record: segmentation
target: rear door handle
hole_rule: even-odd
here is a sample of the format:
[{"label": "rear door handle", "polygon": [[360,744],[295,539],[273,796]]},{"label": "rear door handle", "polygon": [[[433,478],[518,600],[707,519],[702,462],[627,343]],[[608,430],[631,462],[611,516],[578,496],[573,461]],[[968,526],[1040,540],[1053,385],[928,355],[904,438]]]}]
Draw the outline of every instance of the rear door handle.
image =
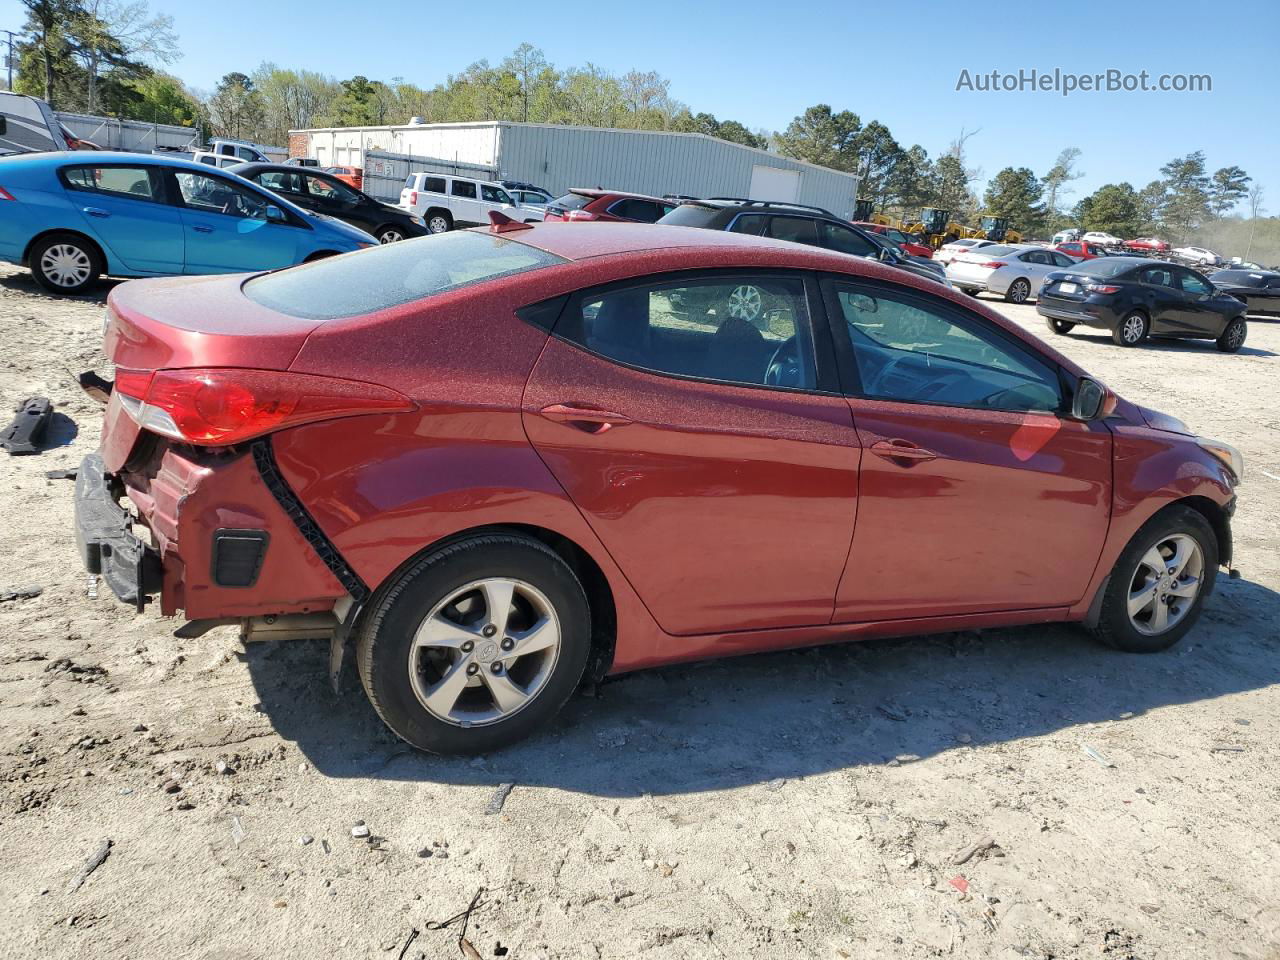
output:
[{"label": "rear door handle", "polygon": [[870,450],[877,455],[888,460],[926,461],[936,459],[937,455],[906,440],[899,439],[877,441],[871,445]]},{"label": "rear door handle", "polygon": [[86,207],[82,209],[84,213],[90,216],[100,218],[107,218],[111,216],[110,212],[104,209],[96,207]]},{"label": "rear door handle", "polygon": [[623,426],[633,422],[631,418],[621,414],[597,408],[559,403],[543,407],[540,412],[543,417],[554,422],[563,423],[593,434],[600,434],[614,427]]},{"label": "rear door handle", "polygon": [[194,224],[193,228],[196,232],[205,233],[213,233],[213,228],[207,225],[199,224]]}]

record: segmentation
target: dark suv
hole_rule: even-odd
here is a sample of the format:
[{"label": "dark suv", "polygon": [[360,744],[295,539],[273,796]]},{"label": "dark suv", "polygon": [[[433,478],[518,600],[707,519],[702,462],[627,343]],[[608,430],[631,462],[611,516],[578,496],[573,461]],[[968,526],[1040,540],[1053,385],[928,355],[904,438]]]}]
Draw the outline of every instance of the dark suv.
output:
[{"label": "dark suv", "polygon": [[658,223],[722,230],[801,243],[882,262],[949,286],[944,268],[930,260],[909,255],[889,239],[862,231],[823,208],[792,203],[760,201],[737,198],[714,198],[685,202],[662,218]]}]

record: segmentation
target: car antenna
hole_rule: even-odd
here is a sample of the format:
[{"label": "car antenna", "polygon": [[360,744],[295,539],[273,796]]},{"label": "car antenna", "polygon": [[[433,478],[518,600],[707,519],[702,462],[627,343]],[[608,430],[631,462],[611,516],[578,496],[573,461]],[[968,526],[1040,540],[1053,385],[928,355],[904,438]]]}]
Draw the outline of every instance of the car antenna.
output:
[{"label": "car antenna", "polygon": [[517,221],[498,211],[489,211],[490,232],[497,233],[502,233],[532,228],[532,224]]}]

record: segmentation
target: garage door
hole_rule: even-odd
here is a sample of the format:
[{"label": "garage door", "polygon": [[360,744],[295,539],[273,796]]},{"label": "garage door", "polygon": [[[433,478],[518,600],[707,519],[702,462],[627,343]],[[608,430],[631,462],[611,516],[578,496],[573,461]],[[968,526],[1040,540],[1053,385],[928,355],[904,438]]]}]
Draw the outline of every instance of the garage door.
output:
[{"label": "garage door", "polygon": [[800,172],[766,165],[754,165],[749,195],[750,199],[780,202],[795,202],[799,199]]}]

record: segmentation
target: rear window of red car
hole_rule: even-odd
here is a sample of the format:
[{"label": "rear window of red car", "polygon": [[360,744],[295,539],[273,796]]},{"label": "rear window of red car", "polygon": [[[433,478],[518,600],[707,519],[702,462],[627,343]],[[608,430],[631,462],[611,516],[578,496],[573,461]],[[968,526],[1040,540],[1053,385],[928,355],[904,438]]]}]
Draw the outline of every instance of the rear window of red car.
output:
[{"label": "rear window of red car", "polygon": [[550,205],[559,208],[566,210],[575,210],[584,208],[599,198],[595,196],[569,193],[553,201]]},{"label": "rear window of red car", "polygon": [[244,295],[258,304],[287,315],[315,320],[328,320],[371,313],[477,283],[568,262],[563,258],[528,245],[485,233],[462,231],[397,242],[342,256],[329,258],[250,279],[243,287]]}]

